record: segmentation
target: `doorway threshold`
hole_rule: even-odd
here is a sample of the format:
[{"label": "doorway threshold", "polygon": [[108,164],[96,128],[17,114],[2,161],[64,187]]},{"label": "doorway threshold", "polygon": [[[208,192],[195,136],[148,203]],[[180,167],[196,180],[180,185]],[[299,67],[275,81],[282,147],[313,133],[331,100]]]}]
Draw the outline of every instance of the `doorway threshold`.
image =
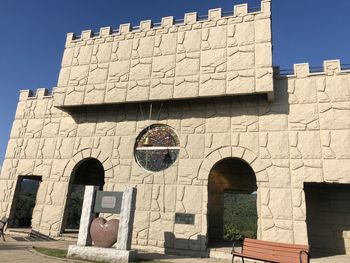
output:
[{"label": "doorway threshold", "polygon": [[[208,248],[209,256],[210,258],[225,259],[231,260],[232,258],[232,253],[231,255],[233,245],[233,241],[225,240],[220,240],[216,241],[213,241],[208,244]],[[241,247],[239,245],[237,248],[236,246],[236,251],[241,251]]]}]

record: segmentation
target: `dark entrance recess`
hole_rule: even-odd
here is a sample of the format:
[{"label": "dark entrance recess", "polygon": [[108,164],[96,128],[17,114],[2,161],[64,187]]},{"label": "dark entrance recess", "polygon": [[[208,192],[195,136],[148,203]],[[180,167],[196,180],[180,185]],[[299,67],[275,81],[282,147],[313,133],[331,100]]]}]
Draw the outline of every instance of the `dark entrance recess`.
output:
[{"label": "dark entrance recess", "polygon": [[350,254],[350,184],[311,183],[305,183],[304,187],[306,202],[306,216],[308,239],[311,250],[311,257],[317,258],[318,257],[346,254]]},{"label": "dark entrance recess", "polygon": [[41,181],[41,177],[37,176],[22,176],[18,178],[15,194],[12,210],[12,214],[9,223],[10,227],[15,228],[31,228],[31,223],[33,211],[35,205],[38,189]]},{"label": "dark entrance recess", "polygon": [[226,158],[216,163],[213,167],[209,175],[208,194],[208,231],[209,243],[215,243],[226,240],[241,240],[244,236],[252,238],[256,238],[257,224],[256,193],[257,188],[255,174],[251,167],[243,160],[236,158]]},{"label": "dark entrance recess", "polygon": [[102,190],[104,183],[104,170],[103,166],[99,160],[92,158],[87,158],[78,163],[72,172],[69,193],[67,197],[67,203],[65,211],[64,226],[64,232],[75,232],[79,227],[83,201],[85,186],[90,185],[99,186],[99,189]]}]

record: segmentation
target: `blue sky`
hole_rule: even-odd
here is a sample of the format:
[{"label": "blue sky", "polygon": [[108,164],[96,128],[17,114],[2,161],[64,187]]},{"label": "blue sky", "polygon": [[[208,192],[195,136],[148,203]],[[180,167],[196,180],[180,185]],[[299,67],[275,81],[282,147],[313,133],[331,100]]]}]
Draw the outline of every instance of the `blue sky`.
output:
[{"label": "blue sky", "polygon": [[[176,19],[181,19],[186,12],[196,11],[204,16],[209,8],[221,7],[225,11],[232,11],[233,5],[247,2],[250,8],[260,6],[260,0],[178,0],[174,1],[158,0],[136,0],[130,1],[102,0],[0,0],[0,92],[0,166],[3,159],[18,100],[19,90],[24,89],[30,89],[35,90],[40,87],[46,87],[50,89],[56,85],[67,31],[79,34],[82,30],[89,29],[99,31],[99,27],[110,26],[118,29],[119,24],[130,22],[134,25],[138,25],[141,20],[152,19],[153,22],[159,22],[163,16],[173,15]],[[273,0],[273,53],[274,65],[278,65],[283,69],[291,69],[294,63],[309,62],[311,66],[322,66],[322,60],[340,58],[342,64],[350,64],[350,0],[321,1],[317,0],[295,0],[291,1]]]}]

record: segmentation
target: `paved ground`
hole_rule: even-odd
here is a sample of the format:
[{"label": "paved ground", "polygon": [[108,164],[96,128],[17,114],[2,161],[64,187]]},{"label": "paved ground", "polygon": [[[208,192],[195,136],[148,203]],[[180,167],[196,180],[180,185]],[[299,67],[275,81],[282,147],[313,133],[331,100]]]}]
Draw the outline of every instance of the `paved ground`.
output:
[{"label": "paved ground", "polygon": [[[69,245],[76,242],[62,241],[48,241],[40,242],[18,241],[7,235],[6,238],[6,242],[0,241],[0,263],[7,263],[11,262],[20,263],[26,263],[30,262],[35,263],[52,263],[83,262],[85,261],[72,260],[58,259],[47,257],[34,251],[32,248],[34,246],[52,248],[67,249]],[[140,257],[145,259],[176,263],[197,263],[201,262],[206,263],[212,263],[216,262],[221,263],[230,263],[230,260],[224,260],[201,258],[188,258],[164,255],[153,253],[139,252]],[[311,263],[350,263],[350,255],[345,256],[340,256],[328,257],[317,259],[312,259]]]},{"label": "paved ground", "polygon": [[[3,263],[13,262],[20,263],[26,263],[30,262],[35,263],[45,263],[80,262],[85,262],[83,261],[74,260],[56,259],[51,257],[47,257],[33,250],[33,246],[40,247],[54,248],[63,249],[67,249],[70,244],[74,244],[76,242],[62,241],[46,241],[42,242],[18,241],[14,239],[10,236],[6,234],[6,241],[0,241],[0,262]],[[153,253],[139,252],[139,256],[144,259],[162,261],[166,262],[181,263],[205,262],[212,263],[216,262],[223,263],[230,263],[230,260],[207,259],[197,258],[187,258]]]}]

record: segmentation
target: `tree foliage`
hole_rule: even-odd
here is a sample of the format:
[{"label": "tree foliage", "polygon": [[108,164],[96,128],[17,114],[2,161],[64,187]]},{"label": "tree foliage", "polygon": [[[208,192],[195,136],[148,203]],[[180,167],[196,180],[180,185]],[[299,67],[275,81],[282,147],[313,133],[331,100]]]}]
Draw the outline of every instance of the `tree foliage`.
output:
[{"label": "tree foliage", "polygon": [[27,228],[31,227],[31,223],[32,215],[35,204],[37,191],[39,186],[39,181],[30,179],[22,179],[20,189],[15,199],[15,209],[13,217],[11,221],[11,227]]},{"label": "tree foliage", "polygon": [[233,240],[242,240],[246,237],[252,238],[256,238],[257,226],[257,217],[256,198],[256,194],[224,194],[224,239]]}]

